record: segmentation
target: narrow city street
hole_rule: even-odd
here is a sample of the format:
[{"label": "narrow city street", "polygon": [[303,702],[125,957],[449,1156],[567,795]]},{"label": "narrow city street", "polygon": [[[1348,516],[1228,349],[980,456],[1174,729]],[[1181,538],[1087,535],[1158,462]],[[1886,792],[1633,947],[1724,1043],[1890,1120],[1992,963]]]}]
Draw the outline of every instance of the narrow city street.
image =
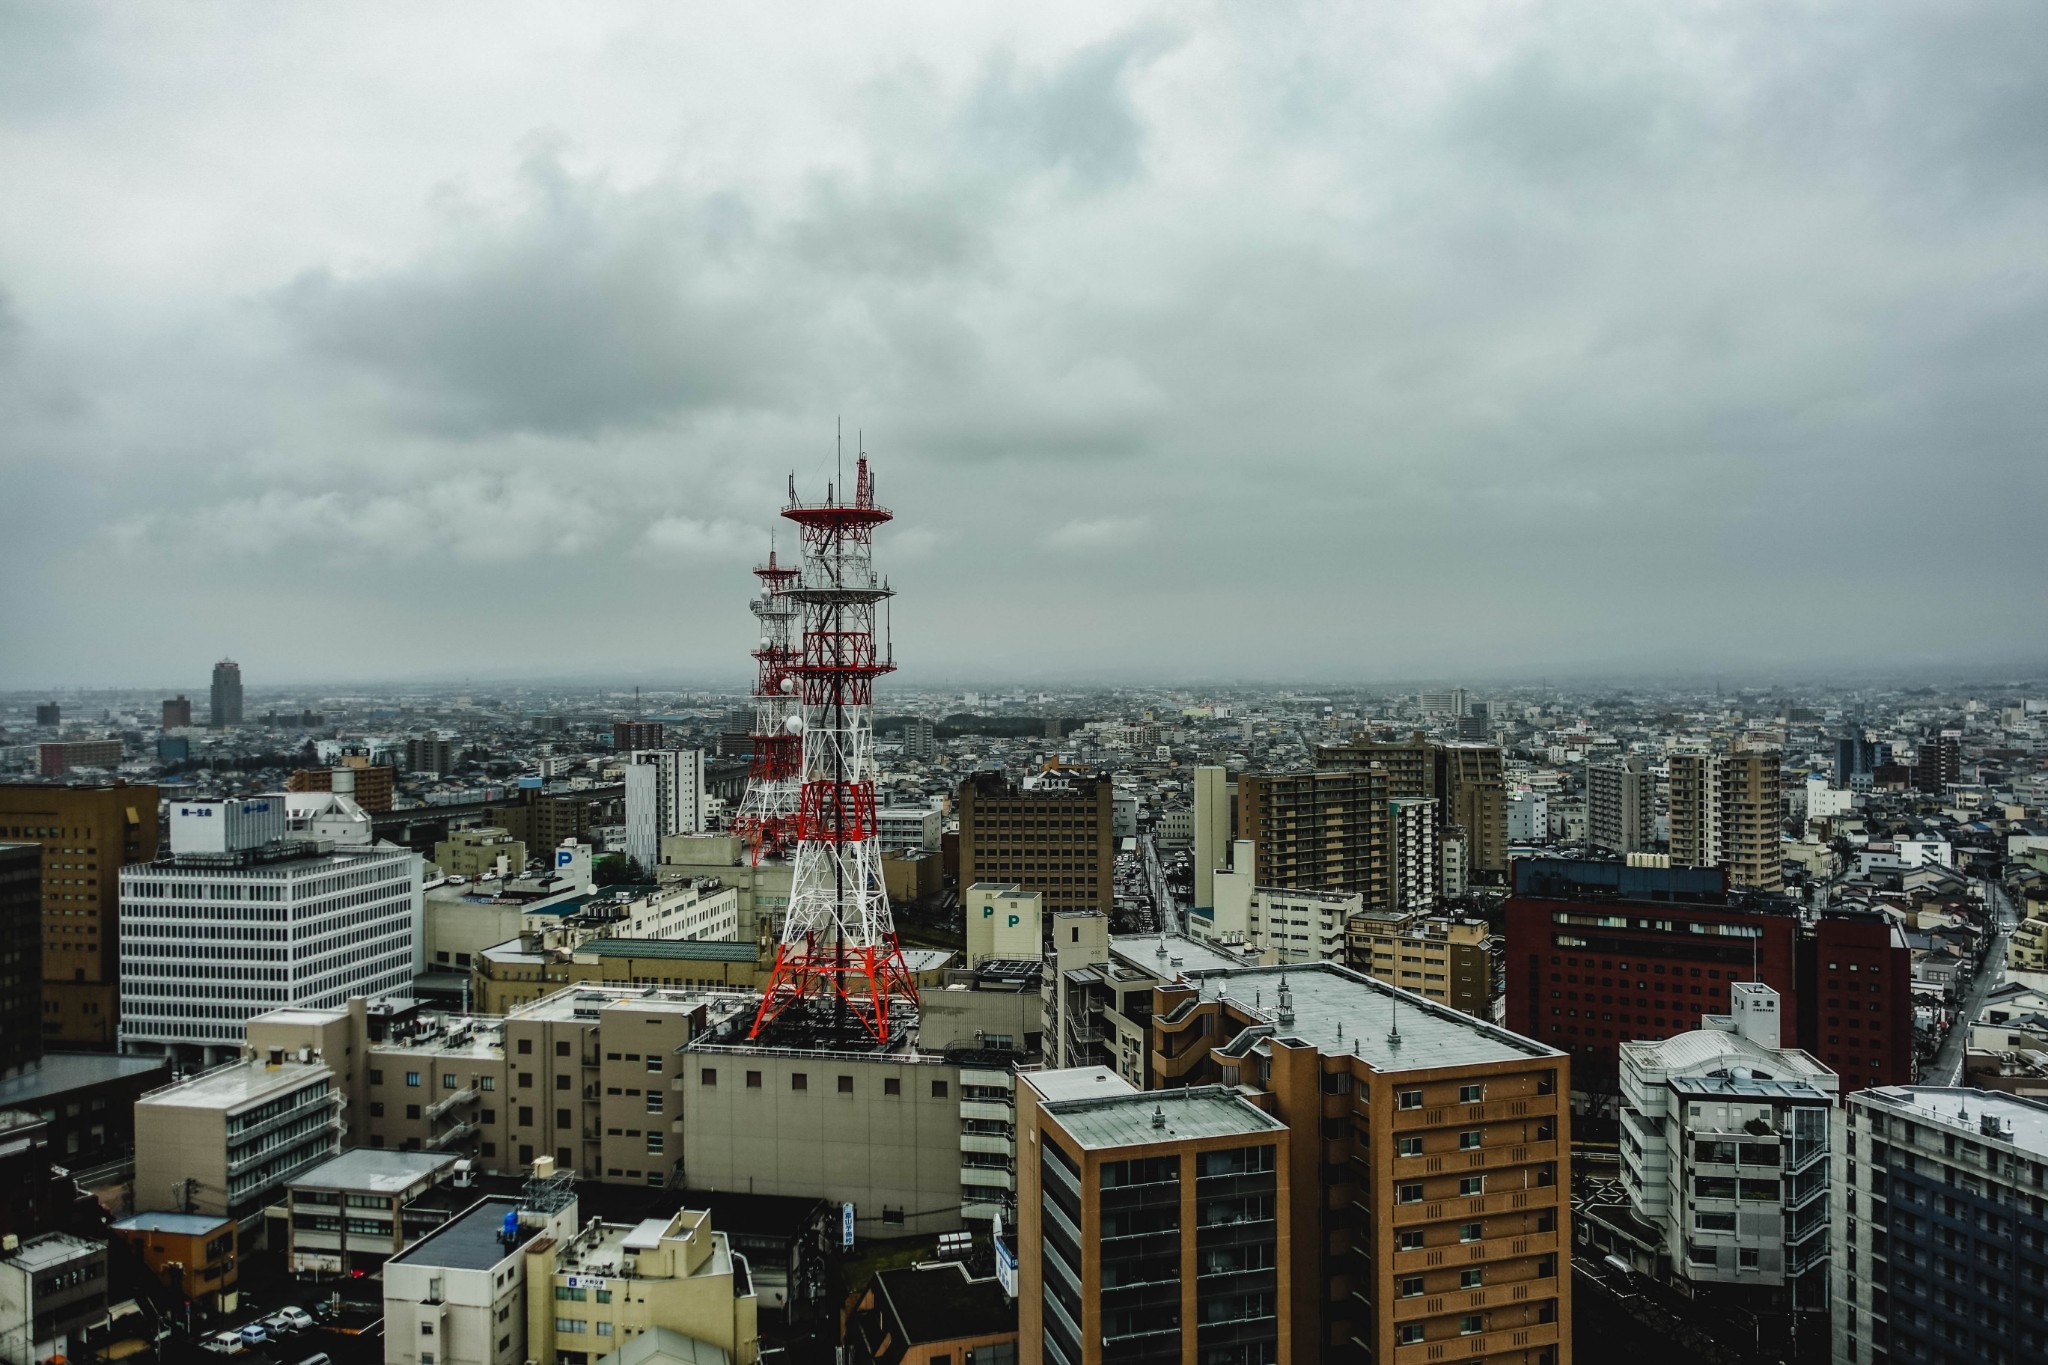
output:
[{"label": "narrow city street", "polygon": [[1970,1023],[1981,1009],[1986,998],[2004,980],[2007,948],[2014,923],[2011,907],[2000,885],[1995,881],[1986,883],[1986,900],[1994,930],[1992,942],[1979,970],[1973,978],[1948,1034],[1922,1078],[1922,1084],[1944,1086],[1960,1084],[1964,1058],[1970,1034]]}]

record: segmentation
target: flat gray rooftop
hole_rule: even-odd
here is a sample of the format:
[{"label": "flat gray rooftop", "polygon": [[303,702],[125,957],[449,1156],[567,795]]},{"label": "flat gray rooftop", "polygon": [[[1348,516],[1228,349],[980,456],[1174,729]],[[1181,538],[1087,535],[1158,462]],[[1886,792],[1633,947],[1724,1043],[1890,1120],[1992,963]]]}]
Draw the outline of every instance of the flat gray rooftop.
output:
[{"label": "flat gray rooftop", "polygon": [[138,1104],[230,1110],[242,1105],[275,1097],[323,1080],[332,1081],[333,1072],[324,1062],[287,1062],[273,1067],[260,1060],[246,1060],[227,1064],[143,1096]]},{"label": "flat gray rooftop", "polygon": [[[1879,1101],[1889,1110],[1909,1110],[1914,1121],[1934,1123],[1978,1141],[2009,1141],[2014,1147],[2038,1158],[2048,1158],[2048,1103],[1971,1088],[1949,1087],[1879,1087],[1860,1092],[1863,1099]],[[1981,1120],[1986,1114],[2008,1121],[2013,1129],[2010,1138],[1992,1138],[1981,1130]]]},{"label": "flat gray rooftop", "polygon": [[1025,1073],[1022,1078],[1049,1103],[1139,1093],[1136,1087],[1108,1067],[1100,1065]]},{"label": "flat gray rooftop", "polygon": [[342,1190],[385,1195],[397,1195],[453,1166],[458,1157],[452,1154],[359,1148],[350,1150],[307,1171],[288,1182],[293,1187]]},{"label": "flat gray rooftop", "polygon": [[1248,1103],[1227,1086],[1206,1086],[1051,1102],[1044,1106],[1060,1127],[1087,1150],[1108,1149],[1210,1137],[1263,1134],[1285,1130],[1285,1124]]},{"label": "flat gray rooftop", "polygon": [[[1273,1037],[1302,1042],[1326,1054],[1350,1053],[1382,1073],[1563,1057],[1562,1052],[1337,964],[1316,963],[1284,967],[1243,967],[1217,972],[1189,971],[1186,976],[1208,1000],[1225,993],[1236,1008],[1268,1024]],[[1280,1000],[1283,983],[1292,997],[1292,1021],[1281,1022]],[[1400,1044],[1389,1041],[1397,1026]]]},{"label": "flat gray rooftop", "polygon": [[1245,956],[1220,950],[1198,939],[1175,933],[1114,935],[1109,943],[1111,956],[1150,974],[1169,980],[1179,975],[1243,968],[1246,964]]},{"label": "flat gray rooftop", "polygon": [[154,1072],[169,1080],[172,1074],[168,1058],[94,1053],[53,1053],[45,1053],[37,1066],[21,1074],[0,1082],[0,1108],[19,1106],[41,1108],[36,1102],[48,1097],[90,1086]]},{"label": "flat gray rooftop", "polygon": [[485,1270],[504,1261],[538,1233],[538,1228],[521,1226],[517,1240],[509,1248],[500,1236],[506,1214],[520,1208],[518,1199],[497,1197],[480,1201],[417,1243],[391,1258],[391,1262],[433,1268],[468,1270]]}]

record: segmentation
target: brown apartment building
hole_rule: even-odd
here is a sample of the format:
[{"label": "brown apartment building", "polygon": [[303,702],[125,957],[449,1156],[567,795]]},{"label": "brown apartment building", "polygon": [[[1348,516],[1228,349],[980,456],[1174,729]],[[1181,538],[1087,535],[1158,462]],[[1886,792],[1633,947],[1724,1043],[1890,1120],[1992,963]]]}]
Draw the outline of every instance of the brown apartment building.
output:
[{"label": "brown apartment building", "polygon": [[962,783],[959,792],[959,885],[965,887],[984,882],[1012,883],[1042,895],[1046,915],[1072,910],[1108,911],[1113,906],[1113,786],[1106,777],[1068,772],[1048,776],[1041,784],[1027,789],[994,772],[977,774]]},{"label": "brown apartment building", "polygon": [[[1565,1054],[1333,964],[1204,972],[1155,988],[1150,1028],[1152,1076],[1162,1087],[1221,1087],[1284,1124],[1283,1151],[1273,1158],[1274,1350],[1243,1359],[1421,1365],[1442,1361],[1556,1365],[1568,1358],[1570,1337],[1569,1064]],[[1091,1361],[1108,1328],[1099,1314],[1117,1286],[1085,1252],[1073,1290],[1090,1317],[1079,1358],[1028,1316],[1019,1344],[1025,1361]],[[1019,1133],[1020,1228],[1056,1197],[1043,1161]],[[1131,1331],[1178,1332],[1177,1349],[1151,1358],[1196,1361],[1203,1318],[1188,1324],[1182,1306],[1171,1303]],[[1045,1265],[1020,1260],[1020,1302],[1053,1297]],[[1223,1263],[1210,1272],[1227,1300],[1233,1277],[1251,1269]],[[1031,1079],[1042,1094],[1053,1073]]]},{"label": "brown apartment building", "polygon": [[1394,848],[1386,774],[1376,768],[1275,774],[1244,773],[1238,780],[1238,838],[1256,841],[1256,886],[1284,889],[1359,892],[1369,908],[1392,904]]},{"label": "brown apartment building", "polygon": [[365,757],[344,755],[338,767],[295,770],[287,775],[286,789],[295,792],[335,792],[348,797],[367,813],[378,814],[392,811],[395,791],[394,771],[390,766],[371,764]]},{"label": "brown apartment building", "polygon": [[119,986],[119,870],[124,864],[154,859],[159,843],[159,793],[155,784],[99,786],[0,785],[0,841],[37,843],[42,847],[42,1034],[47,1046],[111,1050],[117,1043]]},{"label": "brown apartment building", "polygon": [[1466,837],[1468,866],[1475,871],[1498,873],[1506,871],[1506,799],[1503,757],[1497,746],[1463,743],[1436,743],[1417,733],[1405,741],[1377,742],[1362,736],[1340,744],[1318,746],[1313,756],[1317,768],[1328,770],[1379,767],[1386,775],[1390,799],[1432,798],[1439,802],[1438,822],[1446,834],[1454,825]]}]

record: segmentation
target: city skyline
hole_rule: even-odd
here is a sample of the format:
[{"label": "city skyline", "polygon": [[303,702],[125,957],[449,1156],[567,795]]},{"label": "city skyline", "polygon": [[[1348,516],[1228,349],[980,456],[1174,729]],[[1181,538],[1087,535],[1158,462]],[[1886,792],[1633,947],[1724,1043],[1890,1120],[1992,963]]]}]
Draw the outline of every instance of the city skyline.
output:
[{"label": "city skyline", "polygon": [[920,609],[896,625],[924,676],[1145,676],[1330,678],[2026,666],[2038,662],[2043,569],[2024,549],[2048,471],[2036,454],[2042,184],[2022,128],[2035,14],[1875,5],[1836,15],[1632,15],[1569,5],[1493,20],[1474,9],[1321,16],[1092,10],[813,12],[795,45],[785,16],[729,11],[712,26],[654,7],[481,27],[417,16],[35,11],[5,19],[11,114],[0,131],[23,211],[0,218],[0,397],[12,414],[0,471],[19,505],[66,509],[14,523],[0,571],[39,590],[8,595],[0,688],[191,678],[224,653],[275,679],[331,674],[341,638],[359,677],[417,675],[422,648],[467,661],[442,673],[726,676],[754,637],[743,601],[788,477],[829,478],[836,420],[874,456],[880,498],[897,512],[892,580]]}]

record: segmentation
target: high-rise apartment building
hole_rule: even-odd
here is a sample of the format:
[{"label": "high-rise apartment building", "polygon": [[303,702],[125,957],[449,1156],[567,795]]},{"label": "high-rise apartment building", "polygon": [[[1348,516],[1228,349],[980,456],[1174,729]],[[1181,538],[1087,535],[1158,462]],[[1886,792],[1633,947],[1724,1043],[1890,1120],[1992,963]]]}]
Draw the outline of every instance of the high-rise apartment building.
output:
[{"label": "high-rise apartment building", "polygon": [[1946,732],[1921,744],[1918,758],[1913,768],[1914,785],[1920,790],[1935,794],[1944,793],[1950,785],[1960,782],[1960,739],[1956,734]]},{"label": "high-rise apartment building", "polygon": [[51,742],[38,745],[38,774],[45,777],[63,776],[75,770],[117,769],[125,756],[124,745],[120,739]]},{"label": "high-rise apartment building", "polygon": [[660,749],[664,747],[664,727],[661,722],[641,720],[613,721],[612,728],[613,749],[618,752],[626,753],[638,750]]},{"label": "high-rise apartment building", "polygon": [[430,731],[422,736],[410,737],[405,741],[405,771],[410,772],[428,772],[444,776],[455,770],[456,753],[454,745],[436,732]]},{"label": "high-rise apartment building", "polygon": [[1388,802],[1392,847],[1390,909],[1405,912],[1426,912],[1435,910],[1442,894],[1443,859],[1438,827],[1439,803],[1433,799],[1395,798]]},{"label": "high-rise apartment building", "polygon": [[978,773],[962,783],[958,793],[960,884],[968,887],[980,882],[1006,882],[1041,894],[1047,916],[1071,910],[1109,911],[1113,904],[1114,849],[1112,840],[1114,788],[1107,777],[1066,771],[1026,784],[1014,784],[998,773]]},{"label": "high-rise apartment building", "polygon": [[210,726],[218,728],[241,723],[243,719],[243,687],[239,665],[235,661],[223,659],[214,666],[211,682],[210,699]]},{"label": "high-rise apartment building", "polygon": [[1496,996],[1495,952],[1501,947],[1483,920],[1458,918],[1415,911],[1367,912],[1351,917],[1346,928],[1346,961],[1350,967],[1480,1019],[1493,1022]]},{"label": "high-rise apartment building", "polygon": [[705,787],[704,756],[701,750],[649,749],[631,752],[625,767],[625,800],[628,856],[651,878],[659,862],[662,839],[680,833],[698,833],[704,830]]},{"label": "high-rise apartment building", "polygon": [[1460,743],[1441,747],[1436,754],[1436,795],[1442,804],[1442,819],[1463,829],[1467,842],[1467,866],[1470,871],[1501,875],[1507,869],[1506,792],[1502,751],[1496,746]]},{"label": "high-rise apartment building", "polygon": [[191,701],[181,694],[177,697],[164,699],[161,704],[161,728],[166,729],[189,727],[193,724]]},{"label": "high-rise apartment building", "polygon": [[1239,836],[1256,844],[1255,884],[1260,887],[1362,893],[1367,908],[1387,908],[1394,899],[1392,815],[1384,772],[1374,769],[1344,769],[1276,774],[1242,774],[1238,783]]},{"label": "high-rise apartment building", "polygon": [[1026,1362],[1079,1365],[1125,1360],[1271,1362],[1301,1358],[1287,1306],[1296,1288],[1287,1238],[1294,1173],[1287,1125],[1219,1084],[1144,1093],[1103,1067],[1026,1074],[1020,1100],[1019,1357]]},{"label": "high-rise apartment building", "polygon": [[238,1055],[250,1017],[285,1006],[333,1007],[356,995],[373,998],[406,992],[416,971],[422,910],[422,859],[393,845],[326,852],[320,844],[286,838],[284,796],[179,803],[171,809],[171,857],[130,864],[119,872],[121,1039],[125,1051],[164,1054],[211,1064]]},{"label": "high-rise apartment building", "polygon": [[1719,813],[1722,865],[1727,868],[1731,890],[1777,892],[1782,886],[1784,807],[1780,776],[1780,755],[1776,749],[1748,749],[1724,755],[1720,764]]},{"label": "high-rise apartment building", "polygon": [[1230,865],[1232,841],[1237,837],[1235,814],[1236,785],[1229,781],[1227,770],[1217,766],[1201,766],[1194,769],[1193,818],[1193,906],[1198,916],[1215,905],[1214,875],[1217,868]]},{"label": "high-rise apartment building", "polygon": [[37,844],[0,842],[0,1082],[18,1076],[35,1066],[43,1051],[42,886],[42,850]]},{"label": "high-rise apartment building", "polygon": [[1675,867],[1716,868],[1722,864],[1719,819],[1720,755],[1704,749],[1680,749],[1669,754],[1668,814],[1670,860]]},{"label": "high-rise apartment building", "polygon": [[937,757],[937,745],[933,720],[926,717],[911,717],[904,723],[903,756],[910,761],[925,762]]},{"label": "high-rise apartment building", "polygon": [[61,724],[61,705],[55,702],[37,703],[35,709],[35,725],[40,728],[58,728]]},{"label": "high-rise apartment building", "polygon": [[1655,843],[1655,816],[1654,783],[1642,758],[1631,756],[1613,762],[1590,765],[1586,775],[1586,842],[1593,847],[1618,855],[1649,851]]},{"label": "high-rise apartment building", "polygon": [[2048,1282],[2048,1102],[1978,1090],[1904,1086],[1867,1089],[1848,1098],[1833,1154],[1832,1362],[1836,1365],[1898,1365],[1959,1361],[2018,1365],[2048,1355],[2048,1316],[2041,1293]]},{"label": "high-rise apartment building", "polygon": [[330,792],[349,797],[364,811],[371,814],[385,813],[392,809],[395,790],[395,774],[389,765],[373,765],[363,756],[343,755],[340,766],[330,768],[296,769],[287,774],[286,789],[291,792]]},{"label": "high-rise apartment building", "polygon": [[[1032,1075],[1034,1113],[1019,1116],[1020,1247],[1049,1243],[1048,1223],[1087,1250],[1079,1264],[1020,1256],[1020,1349],[1024,1361],[1107,1360],[1158,1342],[1146,1359],[1329,1362],[1464,1360],[1556,1365],[1570,1342],[1568,1059],[1560,1052],[1336,965],[1199,971],[1155,987],[1148,1023],[1154,1091],[1095,1110],[1061,1110],[1071,1094],[1050,1095],[1062,1073]],[[1104,1238],[1160,1234],[1192,1228],[1194,1238],[1159,1236],[1153,1274],[1105,1269]],[[1266,1146],[1269,1129],[1213,1096],[1234,1098],[1285,1126],[1270,1164],[1207,1154]],[[1202,1241],[1203,1228],[1234,1227],[1245,1246],[1272,1246],[1245,1261],[1207,1257],[1230,1243]],[[1059,1129],[1050,1142],[1069,1158],[1100,1149],[1101,1160],[1048,1171],[1046,1118]],[[1114,1191],[1156,1185],[1173,1198],[1102,1201]],[[1180,1128],[1186,1150],[1117,1152],[1116,1133],[1128,1147],[1164,1145]],[[1209,1143],[1196,1109],[1212,1109],[1224,1143]],[[1185,1120],[1176,1123],[1173,1096],[1191,1089]],[[1209,1200],[1240,1200],[1234,1208],[1200,1211]]]},{"label": "high-rise apartment building", "polygon": [[43,1036],[46,1046],[113,1050],[118,1038],[120,945],[118,869],[125,863],[153,859],[158,852],[159,798],[156,785],[80,787],[0,786],[0,839],[36,843],[42,847],[42,910]]}]

